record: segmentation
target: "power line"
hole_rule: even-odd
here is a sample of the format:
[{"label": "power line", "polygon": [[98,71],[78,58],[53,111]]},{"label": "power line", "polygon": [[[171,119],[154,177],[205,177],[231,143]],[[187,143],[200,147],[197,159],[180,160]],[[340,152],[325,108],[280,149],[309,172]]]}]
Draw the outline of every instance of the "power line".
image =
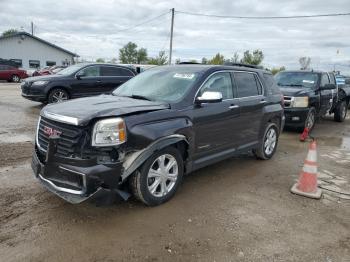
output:
[{"label": "power line", "polygon": [[238,16],[218,15],[212,14],[196,13],[184,11],[175,11],[176,13],[188,15],[197,16],[210,17],[215,18],[219,18],[240,19],[293,19],[306,18],[327,17],[346,16],[350,16],[350,12],[346,13],[335,13],[325,14],[305,15],[285,16]]},{"label": "power line", "polygon": [[134,28],[138,27],[153,21],[157,19],[170,13],[170,11],[168,11],[166,12],[161,14],[157,16],[143,22],[132,26],[124,29],[119,30],[113,33],[117,33],[127,31]]}]

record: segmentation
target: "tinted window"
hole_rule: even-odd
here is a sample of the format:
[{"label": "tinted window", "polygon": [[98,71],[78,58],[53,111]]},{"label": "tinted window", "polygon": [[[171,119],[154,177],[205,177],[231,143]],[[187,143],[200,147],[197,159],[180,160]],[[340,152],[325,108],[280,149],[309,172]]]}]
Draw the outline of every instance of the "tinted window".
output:
[{"label": "tinted window", "polygon": [[11,59],[9,60],[15,63],[17,67],[22,67],[22,59]]},{"label": "tinted window", "polygon": [[334,74],[329,74],[330,79],[330,83],[332,84],[336,84],[336,82]]},{"label": "tinted window", "polygon": [[81,71],[83,72],[85,77],[96,77],[100,76],[100,66],[90,66],[85,68]]},{"label": "tinted window", "polygon": [[278,87],[272,74],[270,74],[264,73],[263,75],[266,85],[267,89],[268,89],[270,94],[276,94],[276,93],[280,94],[280,92],[279,87]]},{"label": "tinted window", "polygon": [[217,73],[210,77],[205,83],[201,89],[199,93],[200,97],[204,92],[208,91],[215,92],[220,92],[222,95],[223,99],[232,99],[233,97],[233,93],[232,82],[231,78],[230,73],[226,72],[228,73]]},{"label": "tinted window", "polygon": [[260,84],[257,83],[257,78],[256,80],[255,74],[251,73],[239,72],[234,73],[234,74],[237,87],[238,97],[243,97],[256,96],[260,94],[261,94],[261,88]]},{"label": "tinted window", "polygon": [[101,68],[101,75],[104,76],[134,76],[130,70],[118,67],[109,66],[105,66]]},{"label": "tinted window", "polygon": [[328,75],[324,73],[322,75],[321,82],[321,86],[325,86],[325,85],[330,83],[329,80]]}]

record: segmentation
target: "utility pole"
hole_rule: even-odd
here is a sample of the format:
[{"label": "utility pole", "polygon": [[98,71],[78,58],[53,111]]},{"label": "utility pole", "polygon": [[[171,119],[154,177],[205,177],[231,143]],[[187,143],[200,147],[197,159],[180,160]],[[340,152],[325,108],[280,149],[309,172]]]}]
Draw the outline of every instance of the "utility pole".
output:
[{"label": "utility pole", "polygon": [[31,22],[31,34],[34,35],[34,24],[35,23]]},{"label": "utility pole", "polygon": [[171,10],[172,17],[171,22],[171,27],[170,42],[169,57],[169,65],[171,65],[172,59],[172,54],[173,38],[173,34],[174,20],[174,16],[175,10],[173,7]]}]

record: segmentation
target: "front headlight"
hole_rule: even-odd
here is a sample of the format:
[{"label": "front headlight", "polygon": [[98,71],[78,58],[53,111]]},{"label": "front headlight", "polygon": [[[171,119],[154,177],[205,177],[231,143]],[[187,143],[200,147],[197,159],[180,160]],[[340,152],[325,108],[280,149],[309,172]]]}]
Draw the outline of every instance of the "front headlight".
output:
[{"label": "front headlight", "polygon": [[307,97],[294,97],[293,100],[293,107],[297,107],[301,108],[308,107],[309,103],[309,98]]},{"label": "front headlight", "polygon": [[50,81],[37,81],[33,82],[32,86],[40,86],[45,85]]},{"label": "front headlight", "polygon": [[126,129],[125,124],[122,118],[109,118],[111,119],[106,119],[98,121],[94,126],[93,130],[92,141],[92,146],[102,147],[105,146],[112,146],[119,145],[125,142],[126,140]]}]

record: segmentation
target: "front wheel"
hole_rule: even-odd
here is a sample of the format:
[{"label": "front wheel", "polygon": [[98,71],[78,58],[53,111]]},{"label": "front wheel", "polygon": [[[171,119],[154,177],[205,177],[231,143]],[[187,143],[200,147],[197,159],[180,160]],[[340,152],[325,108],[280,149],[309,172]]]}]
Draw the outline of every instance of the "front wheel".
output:
[{"label": "front wheel", "polygon": [[64,89],[58,88],[54,88],[56,89],[51,90],[48,97],[48,103],[57,103],[65,101],[69,99],[69,94]]},{"label": "front wheel", "polygon": [[342,100],[337,106],[334,112],[334,120],[338,122],[343,122],[345,120],[347,113],[347,104],[345,100]]},{"label": "front wheel", "polygon": [[132,193],[139,200],[149,206],[154,206],[159,205],[171,199],[177,190],[182,180],[183,174],[183,160],[179,151],[173,147],[169,147],[154,153],[130,178],[129,181]]},{"label": "front wheel", "polygon": [[278,142],[279,132],[278,128],[275,123],[268,123],[266,127],[265,128],[264,135],[261,142],[259,144],[258,148],[254,149],[253,152],[255,156],[259,159],[266,160],[271,158],[274,154],[276,150]]}]

